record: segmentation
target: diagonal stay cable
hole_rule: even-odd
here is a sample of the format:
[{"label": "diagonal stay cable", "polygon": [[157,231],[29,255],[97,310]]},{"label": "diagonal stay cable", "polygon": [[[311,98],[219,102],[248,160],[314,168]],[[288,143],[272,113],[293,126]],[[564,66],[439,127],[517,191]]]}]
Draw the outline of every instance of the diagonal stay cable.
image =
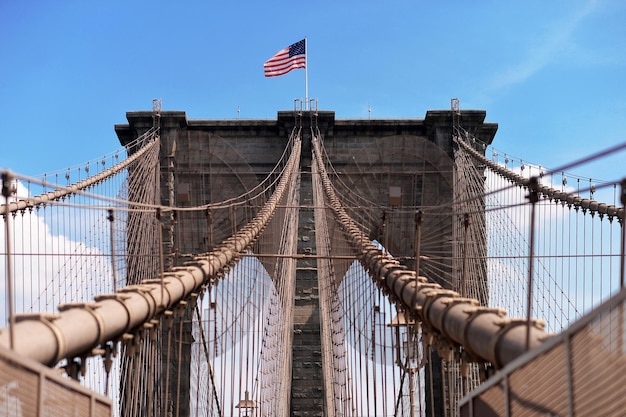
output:
[{"label": "diagonal stay cable", "polygon": [[[558,190],[541,184],[534,185],[538,193],[552,199],[577,207],[579,207],[610,216],[614,216],[624,219],[624,208],[622,208],[593,200],[580,197],[568,192]],[[458,137],[457,143],[474,158],[497,174],[507,179],[513,183],[510,187],[522,186],[527,187],[531,186],[529,179],[527,179],[491,161],[474,149],[464,140]],[[543,175],[550,175],[597,159],[601,157],[615,153],[626,148],[626,142],[616,146],[563,166],[553,170]],[[611,186],[614,183],[606,183]],[[504,191],[502,190],[497,190],[493,192]]]},{"label": "diagonal stay cable", "polygon": [[[359,255],[359,260],[379,286],[384,286],[403,308],[422,322],[426,330],[442,338],[452,345],[460,345],[475,359],[490,362],[498,369],[523,354],[527,349],[540,345],[548,336],[543,330],[543,325],[540,321],[512,320],[505,317],[506,312],[500,309],[493,309],[479,306],[478,300],[461,297],[457,292],[445,289],[439,285],[428,281],[426,277],[418,277],[414,271],[407,270],[395,259],[382,251],[357,227],[343,208],[331,185],[320,155],[318,139],[313,138],[314,163],[318,164],[321,179],[338,223]],[[527,339],[526,333],[531,333]]]},{"label": "diagonal stay cable", "polygon": [[[95,297],[95,302],[74,303],[59,306],[60,314],[43,313],[27,314],[16,317],[16,323],[12,328],[15,335],[15,348],[21,355],[50,366],[65,358],[96,355],[95,348],[109,341],[121,340],[123,335],[137,333],[154,319],[159,317],[193,294],[201,291],[208,285],[216,281],[225,268],[236,264],[240,257],[259,237],[274,215],[283,195],[299,167],[301,143],[299,138],[294,144],[286,169],[273,194],[249,223],[207,255],[195,257],[183,266],[174,268],[159,278],[148,279],[139,284],[125,287],[113,294],[104,294]],[[3,327],[0,331],[0,347],[9,348],[9,330]]]},{"label": "diagonal stay cable", "polygon": [[[31,207],[36,207],[62,198],[88,188],[101,182],[113,175],[118,173],[140,158],[154,147],[158,145],[159,140],[154,140],[149,143],[123,161],[108,169],[86,179],[65,187],[34,197],[23,199],[16,202],[12,202],[7,205],[0,206],[0,215],[14,212]],[[150,135],[154,135],[156,131],[149,130]],[[10,179],[12,176],[10,173],[6,172]]]}]

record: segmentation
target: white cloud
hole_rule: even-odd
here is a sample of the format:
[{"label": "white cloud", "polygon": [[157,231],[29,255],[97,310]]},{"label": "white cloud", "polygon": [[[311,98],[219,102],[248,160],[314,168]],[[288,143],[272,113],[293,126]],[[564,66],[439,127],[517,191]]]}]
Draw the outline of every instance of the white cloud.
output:
[{"label": "white cloud", "polygon": [[[546,320],[548,331],[559,331],[585,312],[597,305],[618,289],[619,283],[617,276],[619,269],[616,255],[619,247],[619,227],[613,222],[583,212],[559,203],[541,198],[536,208],[534,257],[533,316]],[[488,170],[486,174],[488,190],[503,190],[499,193],[488,195],[488,207],[503,207],[489,212],[487,225],[489,237],[489,298],[491,307],[506,307],[509,316],[525,316],[528,274],[528,260],[530,244],[530,205],[526,197],[528,190],[516,186],[510,187],[510,183]],[[575,177],[565,184],[560,173],[551,177],[545,176],[541,180],[542,184],[577,195]],[[524,171],[518,166],[507,168],[525,178],[543,171],[540,167],[526,163]],[[585,191],[580,196],[587,197],[589,192]]]},{"label": "white cloud", "polygon": [[[10,236],[11,250],[14,311],[18,313],[47,311],[52,313],[60,303],[83,301],[89,301],[98,293],[110,291],[108,287],[111,280],[110,260],[102,251],[92,245],[103,239],[95,239],[86,237],[96,229],[90,222],[98,222],[100,215],[79,217],[76,208],[59,209],[50,204],[44,209],[20,212],[9,216],[11,232]],[[4,308],[0,309],[0,327],[5,327],[8,319],[7,258],[7,248],[4,222],[0,234],[0,292]],[[17,184],[17,195],[24,199],[29,193],[22,183]],[[51,218],[58,225],[51,227]],[[80,221],[85,223],[78,227]],[[65,218],[65,222],[57,221]]]}]

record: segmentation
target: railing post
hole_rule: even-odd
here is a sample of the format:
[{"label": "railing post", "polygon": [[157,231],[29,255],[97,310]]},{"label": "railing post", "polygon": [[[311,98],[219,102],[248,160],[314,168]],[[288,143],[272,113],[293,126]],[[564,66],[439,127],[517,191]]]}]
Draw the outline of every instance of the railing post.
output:
[{"label": "railing post", "polygon": [[207,221],[207,252],[211,252],[213,249],[213,218],[212,211],[210,207],[207,207],[206,213]]},{"label": "railing post", "polygon": [[116,274],[115,255],[115,251],[114,246],[115,246],[114,231],[114,213],[113,209],[108,209],[108,214],[107,219],[110,223],[110,229],[111,263],[112,272],[113,288],[113,292],[116,292],[116,283],[117,279]]},{"label": "railing post", "polygon": [[620,288],[623,289],[626,284],[624,275],[626,275],[625,271],[626,269],[626,177],[621,181],[620,185],[622,188],[620,191],[620,201],[622,204],[622,219],[621,223],[622,227],[622,248],[620,256],[621,261],[620,274]]},{"label": "railing post", "polygon": [[536,203],[538,202],[539,198],[537,190],[538,185],[538,181],[537,177],[530,177],[528,184],[529,195],[527,197],[531,205],[530,239],[529,255],[528,276],[527,305],[527,314],[526,319],[527,323],[526,334],[526,350],[529,350],[532,307],[532,296],[534,255],[534,244]]},{"label": "railing post", "polygon": [[[417,210],[415,214],[415,240],[414,244],[415,250],[415,259],[414,263],[415,273],[415,287],[417,288],[419,280],[420,263],[421,251],[421,238],[422,226],[423,214],[421,210]],[[411,308],[414,308],[416,301],[416,297],[417,293],[415,290],[412,302]]]},{"label": "railing post", "polygon": [[5,214],[5,232],[6,254],[6,269],[7,273],[6,280],[8,302],[9,326],[10,349],[14,351],[14,330],[15,318],[13,300],[13,289],[12,266],[12,261],[10,231],[10,222],[11,216],[8,209],[9,205],[9,197],[13,194],[14,190],[11,184],[13,177],[8,171],[3,171],[1,176],[2,182],[2,194],[5,198],[5,205],[6,209]]},{"label": "railing post", "polygon": [[383,210],[381,220],[381,234],[382,242],[379,242],[382,244],[384,253],[388,255],[388,246],[386,228],[387,219],[387,215],[386,211]]},{"label": "railing post", "polygon": [[415,250],[415,264],[414,266],[416,274],[416,277],[419,277],[420,266],[421,246],[422,218],[423,214],[421,210],[418,210],[415,214],[415,240],[414,244]]},{"label": "railing post", "polygon": [[164,306],[163,302],[164,298],[164,285],[165,263],[164,256],[163,235],[162,212],[160,207],[158,207],[155,212],[155,216],[157,224],[157,228],[159,249],[159,274],[161,282],[161,306]]},{"label": "railing post", "polygon": [[467,251],[468,235],[469,223],[470,225],[469,217],[469,213],[465,213],[463,222],[464,230],[463,253],[462,266],[462,270],[460,288],[460,293],[462,297],[467,297],[466,284],[467,262]]}]

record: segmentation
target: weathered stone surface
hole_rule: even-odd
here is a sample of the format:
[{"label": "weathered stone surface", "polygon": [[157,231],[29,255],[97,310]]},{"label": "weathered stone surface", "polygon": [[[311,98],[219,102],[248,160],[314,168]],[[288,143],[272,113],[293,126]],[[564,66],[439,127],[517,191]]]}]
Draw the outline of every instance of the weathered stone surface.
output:
[{"label": "weathered stone surface", "polygon": [[[321,345],[319,303],[316,261],[309,259],[302,259],[297,261],[296,280],[296,295],[294,305],[294,333],[292,357],[292,381],[291,416],[324,416],[324,398],[321,365]],[[315,244],[314,213],[312,209],[306,208],[313,206],[310,167],[310,148],[304,147],[301,164],[303,168],[301,176],[300,203],[304,208],[299,211],[298,246],[298,253],[315,254]]]},{"label": "weathered stone surface", "polygon": [[[336,120],[333,111],[316,112],[316,124],[324,140],[324,147],[339,179],[364,195],[377,206],[387,206],[385,227],[370,231],[370,237],[383,243],[393,255],[409,259],[414,256],[413,215],[409,210],[394,212],[392,204],[411,207],[447,205],[452,199],[453,185],[453,113],[446,111],[427,111],[425,118],[373,120]],[[301,167],[301,194],[298,236],[298,253],[316,255],[311,178],[311,158],[310,125],[313,114],[307,111],[298,119],[294,111],[279,111],[276,120],[189,120],[183,111],[164,111],[160,113],[161,163],[160,192],[162,206],[198,206],[240,195],[256,186],[269,173],[281,156],[297,119],[302,122],[303,141]],[[323,416],[323,390],[321,362],[319,307],[316,260],[308,258],[297,261],[296,296],[294,303],[294,329],[293,376],[291,416]],[[183,213],[173,222],[164,224],[164,242],[167,268],[181,264],[189,254],[206,252],[248,221],[247,212],[243,209],[213,213],[210,239],[206,237],[209,224],[206,213],[200,212]],[[114,126],[122,145],[128,145],[153,126],[153,112],[127,112],[128,123]],[[463,111],[456,116],[460,125],[486,144],[491,143],[497,129],[497,124],[484,123],[485,111]],[[430,225],[425,218],[423,235],[430,228],[438,233],[438,242],[452,242],[452,223]],[[351,262],[347,259],[333,263],[335,274],[341,279]],[[437,247],[421,247],[424,255],[451,249],[439,243]],[[440,372],[434,371],[433,384],[438,392],[442,390]],[[440,403],[435,405],[434,415],[444,415]],[[438,268],[451,270],[454,265],[442,263]]]}]

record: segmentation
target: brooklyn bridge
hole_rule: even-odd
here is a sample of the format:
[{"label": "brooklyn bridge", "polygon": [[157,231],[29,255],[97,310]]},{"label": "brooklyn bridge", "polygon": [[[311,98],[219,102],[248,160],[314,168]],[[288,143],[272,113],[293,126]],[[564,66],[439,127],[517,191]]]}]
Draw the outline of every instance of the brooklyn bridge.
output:
[{"label": "brooklyn bridge", "polygon": [[455,99],[449,109],[428,111],[422,119],[336,119],[333,111],[319,110],[316,100],[294,101],[294,109],[278,112],[276,119],[188,119],[183,111],[164,111],[156,100],[151,110],[126,113],[127,122],[114,126],[121,148],[88,161],[39,176],[2,170],[0,262],[2,305],[0,312],[0,416],[329,416],[620,416],[626,411],[626,329],[624,261],[626,182],[623,172],[605,180],[576,175],[579,167],[625,151],[626,143],[547,168],[493,147],[498,125],[487,121],[485,110],[462,110]]}]

